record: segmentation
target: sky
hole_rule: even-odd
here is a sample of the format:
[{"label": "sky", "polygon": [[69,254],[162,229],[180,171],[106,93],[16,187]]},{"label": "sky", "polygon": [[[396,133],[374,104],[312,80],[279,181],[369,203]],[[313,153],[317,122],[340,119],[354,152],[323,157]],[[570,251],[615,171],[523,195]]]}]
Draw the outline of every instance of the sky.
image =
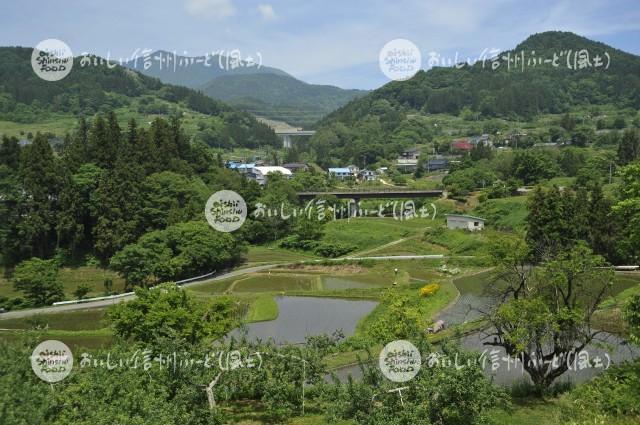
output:
[{"label": "sky", "polygon": [[373,89],[389,81],[378,66],[379,51],[387,42],[399,38],[411,40],[420,50],[424,61],[430,52],[436,52],[446,60],[477,58],[484,50],[513,48],[531,34],[551,30],[570,31],[635,54],[640,54],[640,2],[636,0],[563,0],[557,1],[475,0],[438,1],[426,0],[110,0],[21,0],[17,2],[4,0],[0,6],[0,46],[34,46],[44,39],[55,38],[67,43],[75,55],[87,52],[114,59],[131,57],[136,51],[162,49],[192,56],[215,52],[228,52],[237,49],[243,57],[251,56],[265,65],[282,69],[294,76],[310,83],[334,85],[345,88]]}]

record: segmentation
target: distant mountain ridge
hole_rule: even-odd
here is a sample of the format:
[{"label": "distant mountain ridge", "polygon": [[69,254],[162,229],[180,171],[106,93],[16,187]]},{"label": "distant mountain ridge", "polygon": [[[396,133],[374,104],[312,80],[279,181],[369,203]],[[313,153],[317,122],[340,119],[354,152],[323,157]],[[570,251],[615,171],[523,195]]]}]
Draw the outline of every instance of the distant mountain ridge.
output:
[{"label": "distant mountain ridge", "polygon": [[[308,127],[319,120],[324,116],[354,99],[369,92],[361,90],[348,90],[328,85],[314,85],[299,80],[282,70],[258,64],[253,64],[239,58],[217,55],[188,57],[161,50],[125,63],[128,68],[138,71],[146,75],[158,78],[165,83],[180,85],[201,91],[208,96],[225,102],[258,116],[274,120],[284,121],[292,125]],[[238,66],[229,66],[234,63]]]},{"label": "distant mountain ridge", "polygon": [[368,91],[356,90],[347,90],[328,85],[315,85],[306,83],[289,76],[269,73],[258,73],[242,75],[226,75],[218,77],[202,87],[202,93],[225,102],[256,115],[293,124],[308,127],[326,115],[355,98],[365,95]]},{"label": "distant mountain ridge", "polygon": [[198,89],[205,85],[215,78],[225,75],[270,74],[289,76],[286,72],[272,67],[264,66],[259,63],[251,63],[246,60],[233,56],[223,55],[215,55],[185,56],[164,50],[159,50],[150,54],[136,58],[124,63],[124,66],[152,77],[158,78],[165,83],[179,85],[194,89]]}]

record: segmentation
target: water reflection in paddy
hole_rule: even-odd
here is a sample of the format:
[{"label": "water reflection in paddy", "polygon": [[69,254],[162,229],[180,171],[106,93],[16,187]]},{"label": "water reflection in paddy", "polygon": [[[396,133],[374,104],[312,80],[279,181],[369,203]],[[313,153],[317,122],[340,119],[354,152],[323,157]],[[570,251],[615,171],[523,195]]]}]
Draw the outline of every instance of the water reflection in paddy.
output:
[{"label": "water reflection in paddy", "polygon": [[[371,312],[378,302],[363,300],[352,300],[332,298],[288,296],[276,297],[279,312],[277,320],[247,324],[246,329],[248,338],[252,340],[260,339],[265,341],[271,339],[277,344],[290,343],[300,343],[305,342],[305,337],[323,334],[331,334],[337,330],[342,330],[345,336],[351,336],[355,331],[356,326],[359,320]],[[242,332],[238,329],[232,332],[231,336],[237,337],[241,336]]]}]

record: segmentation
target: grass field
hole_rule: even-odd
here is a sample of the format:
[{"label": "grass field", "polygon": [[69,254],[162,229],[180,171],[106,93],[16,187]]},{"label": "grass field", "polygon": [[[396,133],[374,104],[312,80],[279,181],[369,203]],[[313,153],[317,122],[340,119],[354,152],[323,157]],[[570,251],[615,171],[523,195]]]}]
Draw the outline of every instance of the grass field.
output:
[{"label": "grass field", "polygon": [[370,250],[400,239],[409,237],[421,234],[426,227],[433,226],[434,222],[427,218],[418,218],[402,221],[389,217],[381,218],[367,217],[344,220],[338,220],[327,223],[322,241],[325,242],[351,244],[357,247],[355,253]]},{"label": "grass field", "polygon": [[[123,279],[116,273],[112,271],[100,268],[88,266],[81,266],[83,267],[71,268],[65,267],[60,270],[58,276],[62,283],[65,299],[76,299],[73,293],[78,287],[82,283],[88,284],[91,289],[87,297],[98,296],[104,295],[104,281],[110,278],[113,282],[113,291],[118,292],[123,292],[125,283]],[[0,296],[13,297],[22,296],[21,292],[15,290],[11,281],[4,277],[4,273],[0,273]]]},{"label": "grass field", "polygon": [[441,228],[436,231],[425,233],[424,239],[426,242],[446,248],[449,254],[464,255],[481,255],[485,254],[485,245],[496,232],[489,229],[486,229],[481,232],[471,232],[460,229],[449,229]]},{"label": "grass field", "polygon": [[[45,116],[39,117],[35,122],[25,123],[20,123],[8,121],[0,121],[0,135],[14,136],[23,139],[29,132],[34,135],[38,132],[45,132],[52,133],[61,138],[74,130],[77,124],[77,118],[71,113],[49,113]],[[148,128],[153,120],[157,117],[167,118],[170,114],[151,114],[139,112],[140,100],[126,97],[130,104],[114,110],[121,127],[131,119],[135,119],[140,128]],[[200,124],[208,124],[221,118],[206,115],[189,109],[182,104],[175,104],[156,97],[155,100],[171,109],[176,106],[182,114],[182,126],[188,135],[193,135]],[[92,117],[85,117],[91,120]]]},{"label": "grass field", "polygon": [[472,214],[487,219],[486,225],[502,230],[517,231],[524,229],[525,221],[528,214],[527,207],[527,196],[517,196],[508,198],[494,199],[490,199],[482,203],[473,210]]},{"label": "grass field", "polygon": [[255,298],[251,303],[247,314],[245,318],[246,322],[254,322],[275,320],[278,316],[278,307],[274,297],[268,294],[264,294]]},{"label": "grass field", "polygon": [[415,238],[408,239],[395,244],[371,251],[366,254],[371,255],[382,256],[386,255],[390,256],[401,255],[422,255],[445,254],[449,251],[445,247],[427,242],[418,237],[413,237]]},{"label": "grass field", "polygon": [[288,250],[282,248],[270,246],[250,246],[247,254],[246,255],[246,260],[249,265],[264,263],[269,264],[283,262],[296,262],[319,258],[311,253]]},{"label": "grass field", "polygon": [[102,329],[106,327],[105,316],[106,309],[87,309],[82,310],[51,314],[40,314],[26,318],[16,319],[3,319],[0,315],[0,328],[9,329],[20,329],[47,328],[53,330],[80,331]]}]

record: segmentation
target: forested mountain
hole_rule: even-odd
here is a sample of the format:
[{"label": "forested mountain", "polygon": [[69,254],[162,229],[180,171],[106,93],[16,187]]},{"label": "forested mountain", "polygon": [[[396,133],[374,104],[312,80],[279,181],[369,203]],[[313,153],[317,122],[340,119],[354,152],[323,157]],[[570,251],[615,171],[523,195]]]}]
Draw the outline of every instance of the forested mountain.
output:
[{"label": "forested mountain", "polygon": [[[258,116],[299,126],[308,126],[355,98],[367,93],[361,90],[346,90],[334,86],[309,84],[299,80],[279,69],[261,65],[248,63],[240,59],[221,55],[190,57],[175,55],[170,52],[158,51],[146,56],[128,62],[124,65],[149,76],[156,77],[166,83],[179,85],[203,91],[207,95],[215,99],[224,101],[241,109]],[[237,59],[237,65],[231,65]]]},{"label": "forested mountain", "polygon": [[123,67],[101,63],[100,58],[93,57],[88,61],[77,57],[70,75],[59,81],[51,82],[40,79],[31,68],[31,48],[15,47],[1,47],[0,52],[0,120],[29,124],[63,116],[76,117],[81,116],[88,117],[100,112],[116,110],[130,116],[167,115],[183,115],[187,113],[197,113],[213,117],[206,122],[216,137],[206,141],[227,148],[235,145],[250,147],[269,144],[276,146],[278,141],[273,131],[250,115],[188,88],[166,84],[155,78],[149,77]]},{"label": "forested mountain", "polygon": [[[469,114],[478,119],[502,118],[508,120],[529,120],[541,114],[559,114],[581,106],[610,104],[618,108],[640,108],[640,57],[610,47],[567,32],[547,32],[533,35],[512,50],[500,53],[495,62],[488,58],[471,65],[466,64],[450,67],[438,67],[419,72],[409,80],[391,82],[363,97],[353,101],[324,118],[318,125],[319,132],[309,146],[317,153],[317,157],[329,160],[329,154],[337,160],[374,162],[402,149],[403,145],[397,133],[401,131],[419,133],[425,141],[434,130],[419,122],[407,122],[406,115],[421,114]],[[586,51],[590,65],[580,69],[578,59]]]},{"label": "forested mountain", "polygon": [[[229,56],[221,55],[198,56],[192,57],[179,55],[166,51],[161,50],[133,59],[123,64],[128,68],[138,71],[146,75],[158,78],[165,83],[179,85],[195,89],[200,88],[214,79],[221,76],[263,74],[268,74],[284,76],[290,76],[285,72],[279,69],[257,64],[251,64],[244,60]],[[238,63],[232,66],[232,60]]]},{"label": "forested mountain", "polygon": [[223,75],[212,80],[202,88],[203,93],[213,98],[219,99],[239,108],[266,118],[287,122],[294,125],[308,126],[316,122],[324,116],[352,100],[368,92],[360,90],[346,90],[334,86],[309,84],[286,75],[280,75],[268,73],[233,75]]}]

